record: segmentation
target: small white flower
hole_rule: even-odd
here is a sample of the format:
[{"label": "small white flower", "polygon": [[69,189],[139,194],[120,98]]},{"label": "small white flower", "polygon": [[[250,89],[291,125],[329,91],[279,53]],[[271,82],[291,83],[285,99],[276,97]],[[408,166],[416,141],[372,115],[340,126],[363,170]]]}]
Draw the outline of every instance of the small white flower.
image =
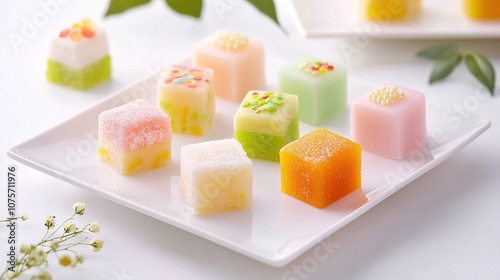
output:
[{"label": "small white flower", "polygon": [[93,251],[96,252],[100,251],[100,249],[101,249],[103,245],[103,241],[102,240],[98,238],[95,238],[91,240],[90,245],[91,246]]},{"label": "small white flower", "polygon": [[65,233],[72,233],[76,231],[77,229],[76,225],[72,222],[70,221],[65,224],[64,223],[64,228],[63,228]]},{"label": "small white flower", "polygon": [[32,246],[31,245],[23,244],[20,247],[20,253],[26,254],[27,253],[31,250]]},{"label": "small white flower", "polygon": [[89,227],[89,231],[93,233],[98,233],[100,231],[100,227],[98,223],[95,221],[91,223],[90,223]]},{"label": "small white flower", "polygon": [[85,203],[79,202],[78,202],[74,204],[73,207],[75,214],[82,215],[85,213]]},{"label": "small white flower", "polygon": [[55,225],[55,216],[49,216],[46,220],[44,224],[48,229],[53,228]]},{"label": "small white flower", "polygon": [[35,249],[37,250],[32,250],[28,257],[27,256],[26,265],[30,267],[39,266],[46,262],[46,254],[43,250],[39,249]]},{"label": "small white flower", "polygon": [[59,264],[62,266],[66,267],[71,265],[72,261],[73,262],[71,257],[67,254],[64,254],[59,260]]},{"label": "small white flower", "polygon": [[32,277],[32,279],[37,280],[52,280],[52,278],[50,274],[46,271],[45,270],[41,270],[38,274]]},{"label": "small white flower", "polygon": [[59,242],[55,240],[50,243],[50,248],[54,251],[56,251],[57,250],[59,246]]},{"label": "small white flower", "polygon": [[80,254],[76,254],[75,258],[75,262],[81,264],[83,264],[84,260],[84,255]]}]

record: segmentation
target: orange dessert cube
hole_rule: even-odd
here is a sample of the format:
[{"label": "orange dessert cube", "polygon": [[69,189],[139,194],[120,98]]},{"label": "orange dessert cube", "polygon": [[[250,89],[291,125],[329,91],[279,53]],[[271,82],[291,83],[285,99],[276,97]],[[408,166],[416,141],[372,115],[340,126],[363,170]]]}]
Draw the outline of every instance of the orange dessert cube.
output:
[{"label": "orange dessert cube", "polygon": [[481,20],[500,19],[500,1],[496,0],[463,0],[464,9],[467,15],[472,19],[477,20]]},{"label": "orange dessert cube", "polygon": [[361,145],[325,129],[320,128],[315,130],[288,144],[280,150],[281,176],[281,191],[286,194],[318,208],[324,208],[361,187]]}]

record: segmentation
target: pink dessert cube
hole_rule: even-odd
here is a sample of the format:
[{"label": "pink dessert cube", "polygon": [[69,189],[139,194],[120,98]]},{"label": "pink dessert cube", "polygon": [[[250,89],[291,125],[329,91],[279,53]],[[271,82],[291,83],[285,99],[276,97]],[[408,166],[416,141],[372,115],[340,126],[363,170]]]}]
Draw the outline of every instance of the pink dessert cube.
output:
[{"label": "pink dessert cube", "polygon": [[251,90],[262,89],[265,85],[264,48],[263,44],[255,40],[251,40],[244,36],[235,32],[221,31],[211,37],[195,44],[193,54],[194,66],[213,69],[217,82],[215,86],[215,95],[236,102],[241,102],[248,91]]},{"label": "pink dessert cube", "polygon": [[383,86],[357,98],[351,105],[351,131],[353,140],[361,145],[364,150],[382,155],[394,159],[400,159],[406,157],[420,144],[425,143],[426,133],[425,96],[422,93],[409,89],[397,86]]},{"label": "pink dessert cube", "polygon": [[151,104],[144,100],[137,100],[103,112],[99,116],[99,148],[98,150],[99,158],[117,172],[121,174],[130,174],[164,166],[169,162],[171,153],[171,124],[170,117]]}]

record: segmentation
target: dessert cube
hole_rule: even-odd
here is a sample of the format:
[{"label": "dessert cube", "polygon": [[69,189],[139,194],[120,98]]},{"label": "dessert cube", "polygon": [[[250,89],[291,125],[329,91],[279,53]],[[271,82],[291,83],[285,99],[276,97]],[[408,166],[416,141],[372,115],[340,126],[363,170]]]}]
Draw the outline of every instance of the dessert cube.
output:
[{"label": "dessert cube", "polygon": [[417,147],[416,145],[425,143],[426,133],[426,119],[425,98],[422,93],[406,88],[394,86],[383,86],[356,99],[351,105],[351,131],[353,140],[361,144],[364,150],[376,153],[394,159],[400,159],[409,155],[411,151]]},{"label": "dessert cube", "polygon": [[463,0],[464,9],[467,15],[472,19],[500,19],[500,1],[496,0]]},{"label": "dessert cube", "polygon": [[215,108],[214,91],[214,75],[211,69],[175,65],[166,69],[160,76],[157,87],[157,96],[159,108],[169,115],[171,119],[172,131],[176,133],[184,133],[198,135],[205,135],[210,132]]},{"label": "dessert cube", "polygon": [[71,28],[63,29],[58,36],[53,39],[50,46],[50,50],[46,75],[47,79],[52,82],[81,90],[87,89],[111,77],[111,60],[108,51],[107,37],[104,31],[96,25],[89,19],[85,19],[80,22],[74,23]]},{"label": "dessert cube", "polygon": [[164,166],[170,161],[171,151],[171,128],[169,116],[162,112],[157,108],[144,100],[137,100],[103,112],[99,116],[99,146],[98,150],[99,158],[117,172],[121,174],[130,174]]},{"label": "dessert cube", "polygon": [[215,94],[220,97],[237,102],[241,102],[246,92],[252,89],[261,88],[265,87],[264,47],[261,43],[234,32],[220,31],[212,37],[198,43],[194,47],[194,51],[193,58],[195,66],[213,69],[217,80],[215,87]]},{"label": "dessert cube", "polygon": [[368,20],[389,22],[393,20],[403,20],[407,19],[412,18],[419,14],[421,7],[420,0],[365,0],[365,15]]},{"label": "dessert cube", "polygon": [[245,153],[240,143],[233,139],[222,139],[222,140],[203,142],[195,144],[186,145],[181,148],[181,185],[180,190],[181,198],[187,209],[188,213],[198,215],[239,210],[251,207],[252,201],[252,186],[253,182],[252,167],[252,163]]},{"label": "dessert cube", "polygon": [[281,179],[281,188],[282,192],[317,208],[324,208],[361,187],[361,147],[360,145],[330,131],[321,128],[313,131],[290,143],[281,149],[280,153]]},{"label": "dessert cube", "polygon": [[279,91],[297,95],[299,99],[299,120],[312,124],[319,124],[346,107],[347,99],[347,72],[345,67],[337,64],[331,64],[326,62],[312,61],[307,61],[287,66],[281,69],[279,77]]},{"label": "dessert cube", "polygon": [[279,162],[279,150],[285,145],[299,137],[298,110],[298,98],[294,95],[282,93],[276,93],[261,91],[249,91],[236,113],[234,117],[234,138],[240,142],[249,157]]}]

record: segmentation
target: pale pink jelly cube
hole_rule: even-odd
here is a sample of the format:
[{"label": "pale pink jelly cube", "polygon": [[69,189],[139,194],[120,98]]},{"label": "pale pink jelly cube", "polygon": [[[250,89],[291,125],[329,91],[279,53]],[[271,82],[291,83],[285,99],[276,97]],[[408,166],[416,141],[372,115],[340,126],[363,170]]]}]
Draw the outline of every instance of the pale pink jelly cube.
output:
[{"label": "pale pink jelly cube", "polygon": [[422,93],[409,89],[397,86],[383,86],[372,91],[356,99],[351,105],[351,128],[353,140],[361,145],[364,150],[382,155],[394,159],[399,159],[409,156],[407,155],[419,145],[425,144],[426,132],[425,98]]},{"label": "pale pink jelly cube", "polygon": [[99,116],[99,146],[98,150],[99,158],[120,174],[130,174],[144,171],[166,165],[170,161],[171,153],[171,124],[170,117],[151,104],[144,100],[137,100],[103,112]]},{"label": "pale pink jelly cube", "polygon": [[213,36],[194,45],[193,61],[195,66],[200,67],[213,69],[217,82],[215,86],[215,95],[231,101],[241,102],[248,91],[258,89],[265,87],[264,47],[262,43],[249,39],[241,34],[225,31],[221,31]]}]

